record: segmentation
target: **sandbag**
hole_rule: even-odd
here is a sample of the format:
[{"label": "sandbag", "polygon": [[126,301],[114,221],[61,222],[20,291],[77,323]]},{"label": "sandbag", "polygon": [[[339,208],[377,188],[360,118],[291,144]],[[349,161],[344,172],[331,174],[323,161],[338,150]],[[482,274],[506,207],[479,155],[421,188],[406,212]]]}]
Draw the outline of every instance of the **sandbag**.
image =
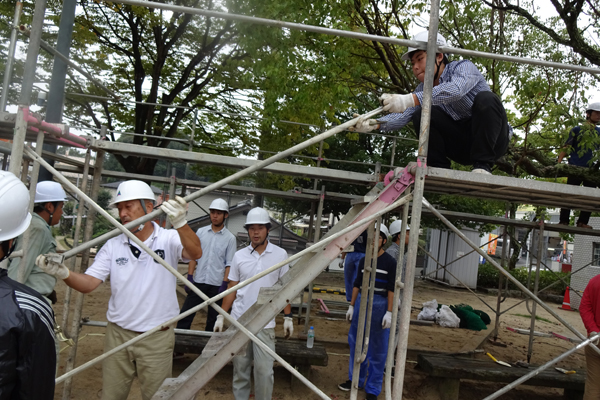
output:
[{"label": "sandbag", "polygon": [[438,305],[437,301],[438,300],[434,299],[433,300],[426,302],[423,303],[423,307],[422,311],[418,314],[417,319],[419,320],[423,320],[434,321],[436,316]]},{"label": "sandbag", "polygon": [[460,320],[452,310],[446,305],[442,305],[439,312],[436,313],[435,320],[439,325],[445,327],[458,328],[460,324]]}]

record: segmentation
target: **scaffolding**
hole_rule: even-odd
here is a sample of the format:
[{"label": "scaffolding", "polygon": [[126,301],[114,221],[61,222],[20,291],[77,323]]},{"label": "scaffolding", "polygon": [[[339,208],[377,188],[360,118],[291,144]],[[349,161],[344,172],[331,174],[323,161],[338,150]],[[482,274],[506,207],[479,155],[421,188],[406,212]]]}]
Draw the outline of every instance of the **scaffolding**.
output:
[{"label": "scaffolding", "polygon": [[[235,20],[244,22],[428,49],[422,120],[417,161],[396,173],[393,181],[385,187],[372,175],[276,163],[280,160],[353,126],[357,117],[262,161],[233,159],[204,154],[160,149],[105,141],[71,134],[67,125],[46,123],[28,110],[40,39],[46,0],[37,0],[19,106],[16,115],[5,113],[0,116],[0,133],[15,128],[12,147],[0,144],[0,152],[11,155],[10,171],[26,180],[30,159],[34,166],[30,182],[32,191],[36,188],[38,167],[43,166],[62,184],[78,195],[79,205],[74,248],[60,255],[52,255],[56,261],[62,262],[83,252],[81,269],[88,265],[90,248],[121,233],[127,236],[206,302],[81,366],[74,368],[77,345],[71,349],[65,374],[57,378],[56,383],[65,382],[63,397],[68,399],[71,377],[115,353],[190,314],[210,306],[215,308],[232,326],[225,332],[213,335],[201,356],[178,378],[167,380],[154,398],[190,399],[250,340],[260,346],[321,398],[329,397],[256,338],[255,334],[318,275],[345,248],[367,227],[369,231],[368,259],[377,253],[373,238],[378,235],[381,217],[400,208],[403,214],[402,236],[406,233],[409,210],[408,203],[412,202],[410,230],[418,232],[422,213],[431,213],[489,262],[509,281],[534,300],[530,331],[533,336],[537,304],[575,334],[583,342],[485,399],[494,399],[581,348],[590,344],[595,351],[600,351],[589,339],[579,332],[537,296],[541,258],[538,253],[534,288],[531,292],[451,223],[449,218],[466,218],[505,225],[523,225],[527,222],[438,211],[424,196],[424,191],[534,204],[600,211],[600,195],[594,189],[512,178],[471,174],[466,172],[428,168],[426,164],[434,64],[439,13],[439,0],[431,1],[429,36],[426,48],[423,43],[325,28],[136,0],[113,0],[118,3]],[[212,298],[206,296],[130,232],[131,228],[154,219],[163,212],[159,209],[123,226],[95,203],[102,176],[126,177],[102,169],[105,152],[116,154],[138,154],[181,162],[235,167],[242,170],[216,183],[177,182],[204,187],[184,199],[189,202],[219,188],[237,189],[231,183],[253,172],[261,171],[373,186],[370,192],[360,199],[338,194],[338,198],[353,201],[353,206],[344,218],[321,239],[316,235],[315,244],[258,275]],[[391,369],[387,368],[385,379],[386,399],[402,399],[410,316],[418,241],[417,235],[409,235],[407,265],[401,310],[394,307],[392,325],[399,325],[399,343],[394,357],[394,345],[389,345],[388,366],[396,359],[396,376],[392,386]],[[292,268],[276,286],[262,289],[258,302],[236,322],[215,303],[230,293],[295,260],[303,268]],[[79,189],[41,157],[44,140],[58,144],[86,148],[86,161],[82,164],[70,163],[74,170],[84,173]],[[446,52],[599,74],[599,69],[444,47]],[[92,241],[93,212],[88,214],[82,242],[79,246],[84,205],[105,217],[116,229]],[[373,288],[366,288],[370,278],[365,274],[362,300],[360,307],[359,328],[370,324],[370,313],[367,309],[367,298],[373,295]],[[543,222],[534,226],[542,236],[544,230],[600,235],[586,230],[548,225]],[[71,332],[76,344],[79,331],[83,294],[78,294]],[[369,329],[359,329],[356,354],[367,354]],[[328,193],[322,188],[319,192],[316,186],[306,200],[319,201],[319,212]],[[68,291],[62,325],[66,326],[71,293]],[[351,398],[356,400],[358,379],[355,372]],[[382,113],[379,108],[362,115],[368,119]],[[501,316],[499,290],[496,311],[496,324]],[[90,195],[85,194],[90,172],[93,176]],[[90,166],[91,150],[96,153],[96,165]],[[36,141],[35,151],[24,143]],[[394,302],[398,301],[400,289],[394,292]],[[145,179],[161,181],[157,176]],[[288,194],[296,199],[300,193]],[[69,267],[77,271],[76,262]],[[395,343],[392,332],[389,343]],[[398,271],[403,263],[399,257]],[[101,137],[108,133],[104,127]],[[569,204],[564,198],[569,193]]]}]

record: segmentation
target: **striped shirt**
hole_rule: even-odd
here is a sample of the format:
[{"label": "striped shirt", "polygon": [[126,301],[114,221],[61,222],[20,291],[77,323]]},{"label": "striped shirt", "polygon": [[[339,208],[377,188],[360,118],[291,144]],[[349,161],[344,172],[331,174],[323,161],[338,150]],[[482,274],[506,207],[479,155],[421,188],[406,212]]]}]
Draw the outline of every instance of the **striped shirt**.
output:
[{"label": "striped shirt", "polygon": [[[387,298],[388,292],[389,291],[393,292],[395,287],[397,261],[388,253],[384,252],[377,260],[377,268],[376,272],[374,293]],[[361,289],[362,284],[364,269],[365,258],[362,258],[359,262],[359,266],[358,273],[353,286]]]},{"label": "striped shirt", "polygon": [[[439,79],[439,84],[433,87],[432,98],[432,106],[438,106],[447,114],[456,121],[472,117],[472,108],[474,99],[477,94],[483,91],[492,91],[483,76],[472,62],[467,60],[452,61],[446,65]],[[386,121],[387,123],[381,125],[380,131],[392,131],[402,128],[410,122],[414,113],[421,111],[421,106],[415,106],[402,113],[392,113],[377,119],[380,121]],[[423,90],[424,84],[422,83],[417,86],[414,92],[422,105],[423,102]]]}]

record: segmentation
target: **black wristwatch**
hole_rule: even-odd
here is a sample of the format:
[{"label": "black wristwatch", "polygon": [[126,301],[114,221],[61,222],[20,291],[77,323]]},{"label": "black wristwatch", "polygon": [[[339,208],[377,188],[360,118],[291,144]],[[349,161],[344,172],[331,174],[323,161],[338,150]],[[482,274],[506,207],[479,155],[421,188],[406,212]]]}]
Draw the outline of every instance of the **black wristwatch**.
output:
[{"label": "black wristwatch", "polygon": [[287,314],[284,314],[284,318],[285,317],[293,318],[293,314],[291,313]]}]

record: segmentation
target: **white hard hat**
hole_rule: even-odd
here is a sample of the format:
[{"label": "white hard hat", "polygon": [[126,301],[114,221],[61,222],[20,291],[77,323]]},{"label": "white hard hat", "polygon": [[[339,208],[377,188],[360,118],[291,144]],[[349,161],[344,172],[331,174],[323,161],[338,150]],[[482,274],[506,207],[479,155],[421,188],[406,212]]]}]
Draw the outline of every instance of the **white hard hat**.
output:
[{"label": "white hard hat", "polygon": [[[427,42],[429,33],[426,29],[425,31],[420,32],[413,37],[412,40],[415,41]],[[406,61],[410,60],[411,53],[420,49],[415,48],[411,47],[408,47],[408,51],[402,55],[401,59]],[[437,37],[436,44],[439,46],[446,46],[447,44],[446,40],[441,34],[437,33]]]},{"label": "white hard hat", "polygon": [[263,225],[270,224],[270,218],[268,212],[264,209],[260,207],[257,207],[250,210],[247,215],[245,226],[246,227],[253,224],[261,224]]},{"label": "white hard hat", "polygon": [[67,196],[64,190],[61,185],[57,182],[51,181],[41,181],[36,186],[36,192],[35,196],[34,203],[41,203],[67,201]]},{"label": "white hard hat", "polygon": [[[390,235],[393,236],[401,232],[402,224],[402,220],[395,220],[390,226]],[[408,225],[407,224],[406,230],[410,230],[410,226]]]},{"label": "white hard hat", "polygon": [[228,203],[223,199],[219,198],[212,201],[209,207],[209,210],[218,210],[223,211],[228,213],[229,212],[229,208]]},{"label": "white hard hat", "polygon": [[32,216],[28,211],[30,198],[29,192],[24,184],[12,173],[5,171],[0,171],[0,206],[0,242],[2,242],[15,238],[24,232],[29,226]]},{"label": "white hard hat", "polygon": [[116,195],[114,200],[109,205],[114,207],[118,203],[131,200],[140,200],[145,199],[150,200],[153,202],[155,201],[154,194],[152,190],[149,185],[144,182],[137,180],[131,180],[122,182],[118,187]]},{"label": "white hard hat", "polygon": [[600,102],[596,102],[589,104],[587,108],[586,107],[586,112],[589,111],[600,111]]},{"label": "white hard hat", "polygon": [[390,235],[387,227],[383,224],[381,224],[380,227],[380,234],[384,234],[384,235],[386,238],[387,241],[387,237]]}]

